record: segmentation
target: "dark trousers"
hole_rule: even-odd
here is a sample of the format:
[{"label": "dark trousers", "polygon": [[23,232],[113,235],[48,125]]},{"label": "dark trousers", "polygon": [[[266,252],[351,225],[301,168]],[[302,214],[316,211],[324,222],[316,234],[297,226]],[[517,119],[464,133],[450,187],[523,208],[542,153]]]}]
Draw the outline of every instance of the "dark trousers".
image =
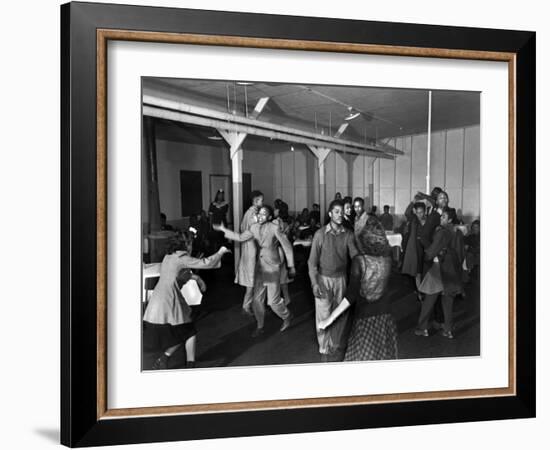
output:
[{"label": "dark trousers", "polygon": [[[437,300],[440,294],[430,294],[425,296],[422,306],[418,323],[418,329],[428,329],[430,320]],[[451,331],[453,323],[453,305],[454,297],[443,294],[441,294],[441,303],[443,311],[444,321],[444,327],[445,331]]]}]

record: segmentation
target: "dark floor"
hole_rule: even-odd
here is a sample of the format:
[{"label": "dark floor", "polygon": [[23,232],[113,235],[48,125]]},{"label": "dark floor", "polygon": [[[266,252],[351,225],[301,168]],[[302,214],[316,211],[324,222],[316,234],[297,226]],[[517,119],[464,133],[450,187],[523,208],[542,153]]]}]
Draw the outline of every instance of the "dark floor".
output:
[{"label": "dark floor", "polygon": [[[294,316],[292,327],[283,333],[278,332],[282,321],[268,308],[265,326],[266,333],[259,338],[252,338],[251,334],[255,327],[255,319],[242,315],[241,307],[244,288],[234,284],[233,265],[229,262],[217,271],[204,271],[200,274],[208,285],[208,290],[196,312],[197,342],[196,367],[244,366],[279,364],[318,363],[319,358],[314,319],[314,302],[306,269],[303,264],[299,269],[297,278],[289,285],[291,297],[290,309]],[[433,329],[429,338],[415,336],[414,331],[420,308],[409,278],[394,271],[389,283],[393,314],[398,326],[398,359],[468,356],[475,356],[480,354],[479,299],[479,285],[475,283],[466,284],[466,298],[457,298],[454,305],[454,340],[445,339]],[[177,368],[182,366],[184,355],[172,358],[170,367]],[[144,369],[148,368],[156,355],[144,354]]]}]

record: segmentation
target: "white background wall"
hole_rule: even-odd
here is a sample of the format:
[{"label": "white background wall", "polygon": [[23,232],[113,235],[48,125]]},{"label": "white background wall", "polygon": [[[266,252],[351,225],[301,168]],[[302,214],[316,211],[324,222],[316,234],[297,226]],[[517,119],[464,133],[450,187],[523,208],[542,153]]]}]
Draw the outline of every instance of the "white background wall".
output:
[{"label": "white background wall", "polygon": [[[344,196],[365,197],[369,205],[377,205],[380,212],[385,204],[390,205],[392,213],[398,216],[402,216],[408,204],[418,191],[426,192],[427,156],[427,133],[418,135],[398,137],[390,140],[389,144],[404,152],[394,160],[379,159],[336,152],[331,152],[325,162],[326,190],[327,201],[333,199],[337,191]],[[479,142],[479,126],[462,128],[432,132],[430,176],[430,188],[438,186],[447,191],[450,197],[450,204],[458,210],[467,222],[479,217]],[[291,211],[309,207],[319,200],[318,177],[316,159],[310,151],[298,145],[293,152],[288,147],[285,151],[273,154],[273,172],[267,171],[262,172],[262,176],[274,178],[273,196],[282,198],[288,203]],[[260,165],[249,164],[249,169],[253,174],[253,183],[256,178],[255,171],[265,169],[264,161],[272,161],[267,159],[258,161]],[[371,199],[369,187],[371,185],[373,194]]]},{"label": "white background wall", "polygon": [[[210,193],[210,175],[227,175],[231,178],[231,163],[229,155],[229,150],[223,147],[217,147],[162,140],[157,140],[157,156],[160,204],[161,209],[167,216],[167,221],[181,219],[180,170],[201,171],[202,191],[202,208],[207,211],[215,193]],[[274,199],[274,164],[275,156],[273,152],[259,150],[243,144],[243,173],[251,173],[251,190],[259,190],[263,193],[268,204],[272,204]],[[142,210],[142,218],[147,221],[146,204]],[[233,202],[229,191],[226,195],[226,201]]]},{"label": "white background wall", "polygon": [[[157,154],[159,189],[160,208],[167,216],[168,221],[182,218],[181,203],[180,170],[201,171],[202,191],[202,209],[208,211],[209,204],[213,199],[210,195],[210,175],[231,175],[231,165],[228,151],[222,148],[182,143],[170,141],[157,140]],[[231,201],[228,192],[226,200]]]},{"label": "white background wall", "polygon": [[[3,319],[0,329],[2,381],[0,385],[2,429],[0,447],[11,449],[58,448],[59,400],[59,159],[59,2],[55,0],[33,0],[26,2],[7,2],[1,11],[5,20],[1,29],[3,69],[0,73],[3,96],[1,114],[2,140],[0,190],[2,194],[3,219],[0,223],[0,235],[4,237],[1,267],[3,275],[2,295]],[[517,449],[530,446],[536,449],[547,447],[550,422],[550,389],[546,381],[550,376],[550,358],[547,345],[550,340],[550,328],[543,326],[550,313],[547,289],[543,290],[544,278],[550,268],[547,256],[550,251],[550,243],[543,233],[550,218],[547,208],[537,210],[538,239],[537,262],[537,339],[538,419],[520,420],[293,435],[134,446],[125,448],[154,449],[220,449],[229,450],[299,448],[325,449],[351,447],[423,449],[436,446],[450,450],[469,448]],[[550,103],[549,78],[550,31],[544,2],[525,0],[521,3],[506,1],[499,2],[497,15],[494,2],[465,0],[450,9],[446,2],[396,0],[391,2],[319,1],[309,3],[284,0],[273,2],[211,0],[169,1],[134,0],[130,3],[334,17],[531,30],[537,30],[537,128],[543,131],[550,121],[548,107]],[[550,153],[545,142],[538,138],[537,171],[538,196],[542,196],[550,190],[547,172],[550,165]]]},{"label": "white background wall", "polygon": [[[394,138],[387,142],[405,153],[392,160],[332,152],[325,161],[326,189],[327,200],[333,199],[336,193],[367,198],[367,205],[377,205],[380,213],[384,204],[390,205],[392,213],[401,217],[410,201],[418,191],[426,192],[427,154],[427,133],[417,135]],[[288,203],[290,211],[298,211],[319,202],[319,185],[317,161],[313,154],[303,146],[295,146],[292,152],[288,144],[261,150],[244,142],[243,172],[252,173],[252,189],[263,191],[267,204],[272,204],[275,198],[280,198]],[[432,132],[430,176],[430,188],[439,186],[448,192],[451,204],[467,222],[479,217],[479,143],[479,126]],[[181,218],[180,170],[196,170],[202,172],[202,195],[203,209],[207,210],[212,198],[209,178],[210,174],[231,176],[231,166],[228,152],[225,148],[157,140],[157,152],[160,204],[169,221]],[[148,217],[145,204],[142,210],[144,219]],[[369,188],[371,184],[373,195],[371,200]]]}]

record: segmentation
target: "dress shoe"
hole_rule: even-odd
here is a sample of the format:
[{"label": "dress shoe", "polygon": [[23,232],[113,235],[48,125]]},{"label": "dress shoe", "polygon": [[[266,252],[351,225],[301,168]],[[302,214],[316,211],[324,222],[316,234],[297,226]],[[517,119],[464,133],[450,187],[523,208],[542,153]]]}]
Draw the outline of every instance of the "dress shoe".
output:
[{"label": "dress shoe", "polygon": [[454,336],[451,331],[447,331],[443,330],[441,333],[442,336],[448,339],[454,339]]},{"label": "dress shoe", "polygon": [[416,336],[429,337],[429,333],[427,329],[415,329],[414,333]]},{"label": "dress shoe", "polygon": [[281,333],[282,332],[286,330],[291,326],[292,316],[291,314],[287,319],[284,319],[283,323],[280,329]]},{"label": "dress shoe", "polygon": [[153,363],[152,368],[154,370],[165,370],[167,369],[168,361],[168,356],[164,353]]},{"label": "dress shoe", "polygon": [[253,331],[252,336],[254,338],[260,337],[264,333],[264,329],[262,328],[257,328]]}]

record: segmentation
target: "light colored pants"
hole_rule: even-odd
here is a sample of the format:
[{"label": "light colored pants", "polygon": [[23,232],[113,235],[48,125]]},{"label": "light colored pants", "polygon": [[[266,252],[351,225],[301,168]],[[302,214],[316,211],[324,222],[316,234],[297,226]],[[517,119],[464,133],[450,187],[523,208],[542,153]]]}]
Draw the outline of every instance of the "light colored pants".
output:
[{"label": "light colored pants", "polygon": [[254,292],[254,298],[252,303],[252,307],[257,323],[257,328],[263,328],[265,317],[265,296],[267,292],[267,303],[278,317],[284,320],[289,318],[290,313],[280,294],[280,282],[271,282],[266,285],[260,280],[255,283]]},{"label": "light colored pants", "polygon": [[[318,275],[318,281],[321,288],[325,294],[325,298],[315,298],[316,322],[318,324],[329,317],[331,313],[341,302],[344,296],[346,285],[346,277],[344,276],[334,278]],[[342,342],[343,334],[348,318],[348,311],[345,311],[338,319],[325,330],[317,330],[317,337],[319,345],[319,352],[322,354],[334,354],[337,350],[344,351],[346,342]]]},{"label": "light colored pants", "polygon": [[254,295],[254,289],[250,287],[246,287],[245,294],[243,300],[242,308],[246,310],[249,310],[252,306]]}]

